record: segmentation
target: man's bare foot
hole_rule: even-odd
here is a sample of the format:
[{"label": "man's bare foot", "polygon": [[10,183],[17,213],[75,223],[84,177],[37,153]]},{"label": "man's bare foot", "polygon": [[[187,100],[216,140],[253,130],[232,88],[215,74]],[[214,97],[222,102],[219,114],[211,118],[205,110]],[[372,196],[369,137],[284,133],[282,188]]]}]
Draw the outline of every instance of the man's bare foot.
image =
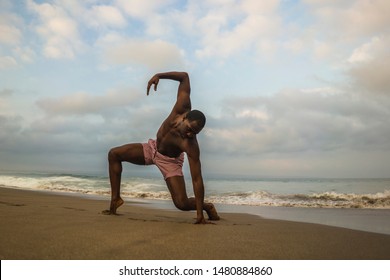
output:
[{"label": "man's bare foot", "polygon": [[220,220],[220,218],[216,210],[216,209],[212,203],[208,203],[204,205],[206,206],[206,209],[205,210],[209,218],[209,220]]},{"label": "man's bare foot", "polygon": [[120,197],[116,200],[112,200],[110,206],[110,208],[111,209],[102,211],[102,214],[109,215],[114,215],[118,214],[116,212],[117,208],[119,208],[122,204],[123,206],[124,201]]}]

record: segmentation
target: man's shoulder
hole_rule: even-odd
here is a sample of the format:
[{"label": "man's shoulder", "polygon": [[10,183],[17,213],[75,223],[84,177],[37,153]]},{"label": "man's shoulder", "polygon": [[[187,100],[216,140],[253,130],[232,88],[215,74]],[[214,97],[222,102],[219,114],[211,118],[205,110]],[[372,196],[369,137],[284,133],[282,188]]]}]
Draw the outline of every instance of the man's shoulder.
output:
[{"label": "man's shoulder", "polygon": [[187,112],[183,113],[179,113],[174,111],[172,111],[164,121],[163,124],[165,124],[171,127],[177,126],[176,125],[182,118],[186,116]]}]

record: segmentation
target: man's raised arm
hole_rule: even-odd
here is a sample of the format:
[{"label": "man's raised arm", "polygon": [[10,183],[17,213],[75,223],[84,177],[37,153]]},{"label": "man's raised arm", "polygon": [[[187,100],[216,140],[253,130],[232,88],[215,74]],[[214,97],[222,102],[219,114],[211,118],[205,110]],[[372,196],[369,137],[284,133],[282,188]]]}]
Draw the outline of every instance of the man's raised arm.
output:
[{"label": "man's raised arm", "polygon": [[172,111],[181,114],[191,110],[190,91],[191,92],[189,75],[185,72],[167,72],[161,73],[156,74],[149,80],[147,88],[147,95],[149,95],[149,92],[152,85],[154,85],[155,92],[160,79],[168,79],[173,80],[181,82],[180,83],[178,88],[177,99],[176,103]]},{"label": "man's raised arm", "polygon": [[158,73],[156,74],[149,80],[147,88],[147,95],[149,95],[149,92],[152,85],[154,85],[154,90],[156,91],[160,79],[168,79],[178,81],[180,82],[179,89],[184,91],[190,93],[190,86],[189,75],[185,72],[167,72],[163,73]]}]

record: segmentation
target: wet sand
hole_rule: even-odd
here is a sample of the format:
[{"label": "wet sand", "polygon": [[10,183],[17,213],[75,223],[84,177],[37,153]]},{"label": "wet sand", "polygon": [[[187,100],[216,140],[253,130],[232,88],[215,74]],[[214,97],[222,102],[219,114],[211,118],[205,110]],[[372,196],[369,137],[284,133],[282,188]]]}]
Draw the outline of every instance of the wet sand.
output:
[{"label": "wet sand", "polygon": [[195,212],[172,211],[143,207],[129,201],[119,208],[117,216],[102,215],[101,211],[108,208],[109,200],[98,200],[69,195],[64,195],[42,192],[0,188],[0,256],[2,260],[36,259],[43,260],[51,259],[74,260],[87,259],[91,260],[132,259],[146,260],[153,259],[173,260],[248,259],[286,260],[291,259],[303,260],[382,259],[390,259],[390,235],[353,230],[316,224],[266,219],[255,215],[232,213],[221,213],[221,220],[212,225],[193,225]]}]

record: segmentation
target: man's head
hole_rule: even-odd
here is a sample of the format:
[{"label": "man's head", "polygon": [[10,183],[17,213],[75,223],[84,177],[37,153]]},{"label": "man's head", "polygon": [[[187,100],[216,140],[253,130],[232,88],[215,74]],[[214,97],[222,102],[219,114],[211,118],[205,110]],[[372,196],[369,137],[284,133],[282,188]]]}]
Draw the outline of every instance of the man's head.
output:
[{"label": "man's head", "polygon": [[206,118],[202,112],[197,110],[193,110],[189,112],[188,112],[186,116],[186,117],[190,122],[195,121],[196,121],[199,127],[202,128],[204,127],[206,122]]},{"label": "man's head", "polygon": [[189,112],[188,112],[184,118],[183,119],[182,123],[179,128],[181,134],[183,138],[192,138],[202,130],[205,125],[206,121],[206,119],[203,113],[197,110],[193,110]]}]

